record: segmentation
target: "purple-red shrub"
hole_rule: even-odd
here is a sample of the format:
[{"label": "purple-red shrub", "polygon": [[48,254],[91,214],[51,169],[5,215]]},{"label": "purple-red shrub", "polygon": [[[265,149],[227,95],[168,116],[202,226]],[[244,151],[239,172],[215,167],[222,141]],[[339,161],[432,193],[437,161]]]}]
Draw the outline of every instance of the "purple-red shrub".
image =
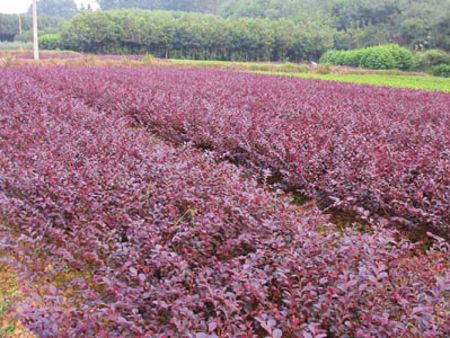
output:
[{"label": "purple-red shrub", "polygon": [[[145,55],[136,55],[126,54],[122,55],[118,54],[111,54],[107,55],[101,54],[85,54],[73,52],[68,52],[60,51],[62,52],[54,51],[40,51],[40,59],[45,60],[51,59],[60,60],[79,59],[86,58],[90,58],[90,57],[101,60],[127,60],[142,61],[145,57]],[[32,51],[15,51],[11,52],[4,52],[3,55],[10,55],[18,59],[33,60],[34,56]],[[0,50],[0,56],[3,54]]]},{"label": "purple-red shrub", "polygon": [[[12,255],[28,269],[28,278],[43,276],[51,282],[56,275],[74,275],[73,279],[56,287],[49,286],[50,295],[35,295],[22,308],[22,321],[40,337],[86,336],[109,337],[129,336],[144,337],[394,337],[442,337],[450,334],[450,325],[448,316],[450,284],[448,244],[443,243],[422,254],[409,241],[398,239],[395,231],[378,229],[369,235],[348,230],[341,232],[314,208],[300,208],[258,187],[256,182],[235,166],[224,162],[217,164],[212,155],[187,147],[175,149],[159,142],[141,128],[134,128],[132,117],[123,114],[123,109],[99,109],[67,94],[72,90],[81,90],[68,84],[72,72],[66,69],[40,71],[17,68],[0,70],[0,219],[9,235],[0,231],[1,243],[7,243]],[[102,99],[100,87],[95,93]]]},{"label": "purple-red shrub", "polygon": [[280,77],[243,74],[220,71],[146,68],[142,69],[76,69],[66,70],[56,69],[35,71],[33,75],[43,81],[50,81],[52,86],[73,97],[80,98],[88,105],[102,111],[123,113],[132,116],[141,124],[164,139],[179,142],[190,142],[203,149],[211,149],[225,158],[248,165],[262,172],[270,168],[274,179],[291,189],[296,189],[317,199],[322,203],[353,211],[367,219],[396,224],[406,228],[431,227],[442,236],[448,237],[450,218],[450,94],[344,84]]}]

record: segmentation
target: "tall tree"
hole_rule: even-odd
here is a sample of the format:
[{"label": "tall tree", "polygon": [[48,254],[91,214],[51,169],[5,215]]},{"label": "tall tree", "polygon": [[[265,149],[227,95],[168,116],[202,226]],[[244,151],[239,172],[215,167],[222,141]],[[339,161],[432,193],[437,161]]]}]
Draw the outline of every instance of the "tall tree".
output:
[{"label": "tall tree", "polygon": [[209,12],[218,14],[220,10],[220,0],[98,0],[100,7],[105,10],[110,9],[130,9],[134,8],[139,9],[162,10],[184,11],[189,12]]},{"label": "tall tree", "polygon": [[[38,11],[40,15],[53,16],[69,19],[73,17],[80,12],[75,1],[73,0],[38,0],[37,4],[38,6]],[[28,12],[31,15],[31,6]]]}]

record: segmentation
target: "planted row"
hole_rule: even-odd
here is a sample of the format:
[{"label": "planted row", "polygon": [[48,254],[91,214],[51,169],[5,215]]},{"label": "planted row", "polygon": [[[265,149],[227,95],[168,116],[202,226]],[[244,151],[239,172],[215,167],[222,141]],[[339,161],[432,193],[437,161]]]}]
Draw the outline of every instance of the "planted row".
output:
[{"label": "planted row", "polygon": [[442,243],[425,254],[419,254],[411,243],[398,239],[394,231],[378,230],[372,234],[341,232],[313,207],[308,211],[260,189],[255,181],[231,164],[217,164],[211,156],[189,148],[174,149],[151,138],[146,131],[132,127],[132,119],[120,113],[90,108],[78,99],[69,98],[66,91],[58,92],[51,86],[62,83],[38,80],[36,75],[53,77],[55,72],[18,69],[0,70],[0,218],[10,232],[9,247],[16,257],[28,267],[29,278],[42,276],[54,284],[48,288],[51,294],[43,297],[35,295],[22,309],[22,321],[39,336],[246,337],[284,336],[315,337],[335,336],[382,337],[424,335],[430,337],[444,336],[450,332],[446,310],[450,304],[448,246]]},{"label": "planted row", "polygon": [[97,110],[120,113],[124,116],[131,116],[141,125],[163,138],[180,143],[191,142],[198,147],[211,150],[232,161],[248,165],[264,173],[270,170],[274,181],[318,199],[321,203],[352,211],[367,219],[385,224],[395,224],[408,229],[420,227],[431,228],[440,235],[448,237],[450,221],[450,95],[446,94],[315,81],[282,77],[242,74],[211,70],[102,68],[84,69],[56,69],[35,72],[33,76],[47,82],[67,95],[78,98]]}]

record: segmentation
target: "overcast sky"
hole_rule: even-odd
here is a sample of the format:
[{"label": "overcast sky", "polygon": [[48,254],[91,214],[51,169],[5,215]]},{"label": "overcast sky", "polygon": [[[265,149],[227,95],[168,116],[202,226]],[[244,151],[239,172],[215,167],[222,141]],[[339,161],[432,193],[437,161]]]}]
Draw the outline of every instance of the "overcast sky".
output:
[{"label": "overcast sky", "polygon": [[[0,0],[0,13],[23,13],[27,11],[32,1],[33,0]],[[75,0],[78,4],[85,3],[83,4],[87,4],[89,3],[94,4],[96,0]]]}]

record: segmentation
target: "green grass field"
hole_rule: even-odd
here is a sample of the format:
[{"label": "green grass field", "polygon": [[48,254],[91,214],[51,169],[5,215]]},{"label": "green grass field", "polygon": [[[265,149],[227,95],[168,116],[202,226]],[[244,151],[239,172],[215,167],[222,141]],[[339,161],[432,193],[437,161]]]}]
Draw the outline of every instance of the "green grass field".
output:
[{"label": "green grass field", "polygon": [[250,71],[262,71],[279,72],[283,73],[288,72],[306,72],[310,70],[309,66],[304,64],[284,63],[274,63],[252,62],[232,62],[226,61],[204,60],[183,60],[171,59],[170,63],[174,65],[194,67],[205,68],[213,68],[228,69]]},{"label": "green grass field", "polygon": [[170,62],[175,65],[206,68],[217,68],[265,74],[291,76],[309,79],[314,79],[380,86],[437,91],[450,92],[450,78],[443,78],[431,76],[424,73],[410,73],[398,71],[373,71],[358,69],[348,69],[343,73],[338,73],[340,67],[332,67],[330,74],[322,74],[304,64],[298,64],[286,63],[282,64],[247,62],[204,61],[190,60],[171,60]]},{"label": "green grass field", "polygon": [[281,75],[286,75],[310,79],[315,79],[351,83],[403,88],[427,90],[432,91],[437,91],[450,92],[450,79],[431,76],[401,75],[379,74],[328,74],[306,73],[291,73],[287,74],[283,72],[257,72],[259,73]]}]

